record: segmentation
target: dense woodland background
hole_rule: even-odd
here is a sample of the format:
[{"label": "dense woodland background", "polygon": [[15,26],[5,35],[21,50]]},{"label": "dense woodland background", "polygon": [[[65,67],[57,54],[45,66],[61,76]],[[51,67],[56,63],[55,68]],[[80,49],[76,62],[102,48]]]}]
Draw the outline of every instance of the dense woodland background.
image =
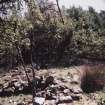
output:
[{"label": "dense woodland background", "polygon": [[94,8],[90,7],[89,8],[88,10],[83,10],[80,6],[79,8],[73,7],[69,7],[71,8],[67,9],[63,6],[60,10],[58,0],[56,5],[48,0],[0,0],[0,67],[11,68],[21,64],[22,63],[26,64],[30,64],[34,62],[34,66],[36,64],[42,68],[43,68],[60,65],[61,66],[69,66],[73,64],[78,65],[76,64],[87,63],[82,59],[87,59],[93,61],[104,61],[105,59],[105,11],[101,11],[100,13],[97,13]]}]

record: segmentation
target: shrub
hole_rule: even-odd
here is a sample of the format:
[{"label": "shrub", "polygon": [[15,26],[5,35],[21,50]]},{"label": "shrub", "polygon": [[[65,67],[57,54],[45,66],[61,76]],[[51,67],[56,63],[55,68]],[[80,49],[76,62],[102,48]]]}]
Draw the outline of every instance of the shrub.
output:
[{"label": "shrub", "polygon": [[82,88],[84,92],[88,93],[98,91],[102,89],[103,89],[103,88],[105,84],[105,66],[102,64],[98,64],[100,65],[91,66],[93,65],[89,66],[89,65],[84,66],[83,73],[81,79],[81,88]]}]

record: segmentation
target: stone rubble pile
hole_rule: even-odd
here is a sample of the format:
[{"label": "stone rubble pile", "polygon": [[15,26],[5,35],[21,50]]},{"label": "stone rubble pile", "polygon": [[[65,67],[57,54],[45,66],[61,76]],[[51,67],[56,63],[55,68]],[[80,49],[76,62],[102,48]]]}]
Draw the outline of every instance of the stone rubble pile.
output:
[{"label": "stone rubble pile", "polygon": [[[71,88],[66,86],[64,83],[69,83],[73,84],[73,83],[77,84],[79,83],[78,81],[78,77],[76,77],[76,76],[72,79],[68,77],[67,78],[65,77],[59,78],[51,76],[46,77],[48,78],[37,77],[36,79],[37,83],[37,91],[36,96],[34,100],[35,105],[69,105],[67,104],[71,103],[75,101],[79,101],[82,97],[82,91],[80,87],[79,86],[77,87]],[[0,84],[0,97],[6,96],[10,96],[14,94],[30,93],[31,95],[32,91],[32,90],[31,86],[29,86],[27,81],[16,79],[14,79],[10,81],[3,84]],[[26,105],[28,104],[18,103],[15,105]]]},{"label": "stone rubble pile", "polygon": [[[72,103],[74,101],[79,101],[82,97],[82,91],[80,87],[76,87],[72,88],[66,86],[62,83],[65,83],[71,80],[67,79],[69,80],[62,78],[60,79],[56,77],[57,78],[52,79],[54,78],[50,76],[45,80],[47,82],[44,82],[48,84],[46,84],[47,86],[44,90],[40,91],[40,90],[38,91],[34,100],[35,101],[35,105],[62,105],[60,104],[64,105],[62,104],[66,105]],[[40,99],[40,103],[39,101]]]}]

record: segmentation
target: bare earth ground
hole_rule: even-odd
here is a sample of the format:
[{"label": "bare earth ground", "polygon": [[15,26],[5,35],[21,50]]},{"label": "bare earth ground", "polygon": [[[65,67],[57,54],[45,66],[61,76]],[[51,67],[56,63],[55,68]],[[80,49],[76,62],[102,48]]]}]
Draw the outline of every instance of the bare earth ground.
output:
[{"label": "bare earth ground", "polygon": [[[38,76],[44,76],[45,78],[49,76],[53,76],[55,78],[53,79],[60,78],[64,80],[65,81],[57,83],[65,86],[66,86],[71,89],[76,88],[76,89],[80,89],[80,84],[82,72],[82,66],[77,66],[79,67],[62,68],[59,68],[44,70],[37,71],[36,74]],[[32,105],[32,95],[30,94],[24,95],[26,94],[21,94],[17,95],[13,95],[8,97],[7,96],[3,97],[0,97],[0,105]],[[101,96],[97,93],[93,93],[89,94],[88,95],[82,92],[83,93],[79,92],[75,95],[79,95],[81,97],[80,100],[76,101],[74,100],[73,102],[65,104],[58,104],[61,105],[98,105],[97,101],[99,100]],[[25,75],[21,70],[20,68],[19,68],[15,70],[10,71],[12,72],[6,73],[1,73],[0,76],[0,84],[5,84],[5,83],[10,81],[14,79],[18,79],[23,78],[21,79],[25,80]],[[46,103],[48,103],[43,105],[55,105],[50,103],[52,102],[48,100],[47,100],[46,99]],[[31,77],[31,72],[29,72],[29,73]],[[23,103],[24,104],[19,104],[19,103]],[[19,73],[20,70],[20,75]],[[75,83],[76,82],[78,83]]]}]

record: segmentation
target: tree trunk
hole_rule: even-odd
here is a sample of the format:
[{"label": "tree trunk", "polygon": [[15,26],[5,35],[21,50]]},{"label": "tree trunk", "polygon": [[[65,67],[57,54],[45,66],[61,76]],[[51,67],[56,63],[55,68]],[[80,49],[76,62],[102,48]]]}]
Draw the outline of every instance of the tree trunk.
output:
[{"label": "tree trunk", "polygon": [[18,45],[16,45],[16,46],[18,53],[19,56],[24,70],[27,78],[28,84],[30,84],[30,82],[31,82],[26,69],[24,61],[22,55],[21,51]]},{"label": "tree trunk", "polygon": [[56,0],[57,5],[58,9],[61,19],[61,20],[64,25],[64,21],[61,11],[58,0]]}]

